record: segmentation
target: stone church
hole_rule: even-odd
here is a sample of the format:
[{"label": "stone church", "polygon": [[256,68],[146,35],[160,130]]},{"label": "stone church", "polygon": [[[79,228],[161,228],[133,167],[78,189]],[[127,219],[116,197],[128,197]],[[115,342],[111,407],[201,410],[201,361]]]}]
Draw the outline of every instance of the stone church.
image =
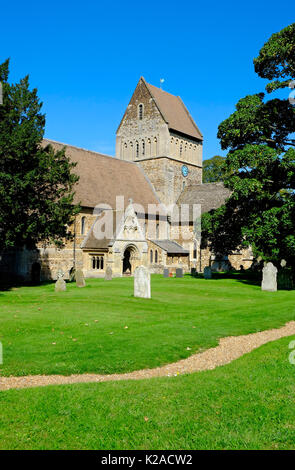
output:
[{"label": "stone church", "polygon": [[[188,273],[193,268],[201,272],[207,264],[216,269],[221,269],[230,264],[235,268],[251,266],[252,258],[251,249],[235,253],[227,259],[219,258],[207,250],[200,250],[200,238],[196,228],[197,213],[192,209],[196,206],[202,213],[219,207],[230,194],[221,183],[202,184],[202,159],[203,135],[179,96],[175,96],[149,84],[141,76],[117,130],[116,137],[116,157],[66,145],[66,153],[77,165],[74,171],[80,177],[76,186],[75,202],[80,203],[81,211],[70,228],[74,238],[60,249],[52,245],[40,245],[33,251],[24,250],[3,254],[0,261],[1,274],[16,273],[26,280],[40,276],[41,280],[56,279],[60,271],[67,279],[73,269],[82,269],[86,277],[103,277],[107,266],[111,266],[114,276],[132,275],[136,266],[144,264],[154,273],[161,273],[166,266],[173,272],[180,266]],[[51,144],[55,149],[63,148],[65,144],[44,139],[44,145]],[[174,217],[175,211],[180,214],[184,207],[185,215]]]}]

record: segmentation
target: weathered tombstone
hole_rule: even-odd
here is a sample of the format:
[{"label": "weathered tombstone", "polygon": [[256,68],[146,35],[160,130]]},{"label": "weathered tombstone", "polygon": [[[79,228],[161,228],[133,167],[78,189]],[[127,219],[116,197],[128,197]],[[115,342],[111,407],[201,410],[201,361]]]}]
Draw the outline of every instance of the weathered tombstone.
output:
[{"label": "weathered tombstone", "polygon": [[210,266],[206,266],[204,269],[204,279],[211,279],[212,277],[212,271]]},{"label": "weathered tombstone", "polygon": [[55,284],[55,292],[61,292],[66,291],[66,283],[62,277],[59,277]]},{"label": "weathered tombstone", "polygon": [[85,287],[86,285],[84,275],[82,270],[81,269],[77,269],[79,270],[76,270],[75,275],[76,283],[77,287]]},{"label": "weathered tombstone", "polygon": [[112,280],[112,270],[111,266],[107,266],[106,268],[105,275],[105,280]]},{"label": "weathered tombstone", "polygon": [[271,262],[267,262],[269,263],[266,263],[262,271],[263,273],[263,277],[262,281],[261,288],[264,291],[274,292],[277,291],[277,269]]},{"label": "weathered tombstone", "polygon": [[134,297],[151,298],[151,292],[150,273],[148,269],[144,266],[140,266],[135,269],[134,274]]},{"label": "weathered tombstone", "polygon": [[164,278],[168,278],[169,276],[169,269],[168,268],[164,268],[163,272],[163,276]]},{"label": "weathered tombstone", "polygon": [[285,268],[287,264],[286,260],[282,259],[280,264],[282,268]]},{"label": "weathered tombstone", "polygon": [[181,268],[176,268],[176,277],[178,278],[182,278],[183,276],[183,269]]},{"label": "weathered tombstone", "polygon": [[196,268],[194,267],[192,268],[191,269],[191,274],[194,278],[196,275]]}]

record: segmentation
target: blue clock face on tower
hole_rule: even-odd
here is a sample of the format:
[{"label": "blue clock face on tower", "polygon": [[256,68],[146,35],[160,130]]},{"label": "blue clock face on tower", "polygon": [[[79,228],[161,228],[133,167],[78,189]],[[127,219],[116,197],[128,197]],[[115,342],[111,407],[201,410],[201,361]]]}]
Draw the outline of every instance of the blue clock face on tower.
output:
[{"label": "blue clock face on tower", "polygon": [[188,175],[188,167],[185,165],[183,165],[182,168],[182,175],[185,177],[189,176]]}]

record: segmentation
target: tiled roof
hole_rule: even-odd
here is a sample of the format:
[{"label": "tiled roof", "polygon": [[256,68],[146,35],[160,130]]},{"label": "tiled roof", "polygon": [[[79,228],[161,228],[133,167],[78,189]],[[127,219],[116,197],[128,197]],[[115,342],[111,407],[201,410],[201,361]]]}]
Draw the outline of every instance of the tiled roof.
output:
[{"label": "tiled roof", "polygon": [[175,242],[171,240],[165,239],[167,240],[149,240],[153,243],[158,246],[169,254],[173,254],[188,255],[189,251],[184,249],[182,246]]},{"label": "tiled roof", "polygon": [[142,78],[155,101],[163,117],[168,125],[169,129],[177,131],[200,140],[204,140],[202,134],[179,96],[176,96],[169,93],[148,83]]},{"label": "tiled roof", "polygon": [[147,213],[148,204],[158,204],[159,201],[150,183],[146,178],[142,170],[136,163],[123,161],[113,157],[108,156],[80,148],[46,139],[43,139],[43,145],[51,144],[57,150],[66,146],[66,154],[73,162],[77,162],[74,172],[79,176],[79,180],[75,188],[76,193],[75,198],[75,203],[80,202],[82,206],[93,208],[99,204],[107,204],[115,210],[116,200],[116,196],[124,196],[125,209],[127,207],[129,199],[132,199],[134,204],[141,204]]},{"label": "tiled roof", "polygon": [[189,208],[190,220],[194,219],[193,218],[193,204],[201,204],[201,212],[204,213],[208,212],[213,209],[219,208],[225,201],[230,195],[230,190],[224,187],[223,183],[207,183],[205,184],[199,184],[193,185],[186,187],[179,197],[177,204],[179,206],[182,204],[189,204]]},{"label": "tiled roof", "polygon": [[112,221],[112,234],[107,238],[103,238],[99,237],[97,232],[96,227],[99,222],[99,219],[102,218],[106,221],[106,211],[102,211],[97,217],[95,221],[92,225],[86,237],[81,245],[81,248],[90,250],[95,249],[106,249],[113,244],[114,240],[116,237],[117,228],[117,224],[120,224],[124,215],[124,211],[115,212],[117,211],[107,211],[111,218],[110,221]]}]

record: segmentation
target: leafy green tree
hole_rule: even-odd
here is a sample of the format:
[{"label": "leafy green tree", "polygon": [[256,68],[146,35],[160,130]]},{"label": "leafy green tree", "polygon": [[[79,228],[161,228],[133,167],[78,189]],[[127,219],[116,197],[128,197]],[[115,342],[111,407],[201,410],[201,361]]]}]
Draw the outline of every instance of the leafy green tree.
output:
[{"label": "leafy green tree", "polygon": [[217,155],[209,159],[203,161],[203,183],[221,182],[224,178],[224,167],[225,157],[224,157]]},{"label": "leafy green tree", "polygon": [[[240,247],[251,245],[255,255],[274,262],[285,259],[295,267],[295,148],[295,142],[292,135],[295,131],[295,107],[286,99],[274,98],[266,101],[264,92],[240,99],[235,112],[219,125],[218,132],[222,148],[229,150],[225,163],[224,185],[231,190],[231,195],[222,207],[203,216],[202,223],[203,245],[207,244],[216,252],[230,253]],[[272,81],[265,86],[268,93],[280,88],[287,87],[295,77],[295,24],[292,24],[278,33],[274,34],[261,49],[258,56],[254,61],[255,69],[259,76]]]},{"label": "leafy green tree", "polygon": [[36,89],[30,90],[28,75],[18,83],[14,84],[8,83],[9,69],[8,59],[0,67],[0,78],[3,90],[3,104],[0,107],[0,249],[27,246],[31,248],[39,241],[54,241],[60,244],[64,237],[71,237],[67,227],[72,221],[73,217],[78,211],[78,207],[73,204],[74,193],[73,188],[78,178],[72,171],[76,165],[65,156],[65,149],[55,152],[51,145],[41,146],[44,133],[45,117],[41,112],[42,104],[38,98]]}]

